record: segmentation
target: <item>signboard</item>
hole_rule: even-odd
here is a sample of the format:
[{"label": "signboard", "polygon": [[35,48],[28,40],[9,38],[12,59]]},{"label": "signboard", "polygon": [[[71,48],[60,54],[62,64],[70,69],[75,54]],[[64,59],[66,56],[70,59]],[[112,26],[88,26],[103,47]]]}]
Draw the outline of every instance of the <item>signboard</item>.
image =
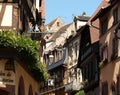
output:
[{"label": "signboard", "polygon": [[54,79],[48,79],[48,86],[54,86]]},{"label": "signboard", "polygon": [[4,70],[5,66],[5,64],[0,62],[0,84],[6,84],[11,85],[15,85],[15,74],[12,70],[8,71],[10,70]]}]

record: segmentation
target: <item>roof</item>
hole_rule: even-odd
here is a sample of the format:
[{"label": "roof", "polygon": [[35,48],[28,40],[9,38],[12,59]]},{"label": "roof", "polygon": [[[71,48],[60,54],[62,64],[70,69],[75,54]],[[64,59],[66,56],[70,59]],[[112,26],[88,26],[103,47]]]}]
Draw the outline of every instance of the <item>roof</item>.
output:
[{"label": "roof", "polygon": [[46,26],[51,27],[52,27],[52,25],[61,17],[57,17],[57,18],[51,21],[50,23],[46,24]]},{"label": "roof", "polygon": [[88,21],[88,23],[89,25],[92,20],[98,13],[101,9],[101,8],[106,6],[107,5],[109,1],[105,0],[103,0],[98,7],[91,17]]},{"label": "roof", "polygon": [[57,18],[55,19],[49,23],[45,25],[50,27],[56,22]]},{"label": "roof", "polygon": [[[80,29],[78,29],[75,35],[71,35],[68,40],[68,43],[71,43],[71,42],[79,36],[80,36],[80,33],[87,27],[88,27],[90,26],[86,24],[82,26],[81,25]],[[67,44],[67,43],[65,44],[66,46]]]},{"label": "roof", "polygon": [[50,40],[54,40],[55,39],[61,35],[62,32],[63,34],[66,30],[72,23],[65,25],[62,27],[54,34],[53,35]]},{"label": "roof", "polygon": [[[66,30],[72,23],[68,24],[59,29],[56,33],[55,32],[49,41],[55,41],[55,39],[59,37],[61,34],[62,32],[63,34]],[[48,51],[53,51],[56,45],[59,45],[55,43],[57,42],[52,42],[44,51],[45,54],[48,54],[50,52]],[[60,42],[66,39],[60,39],[61,41]]]},{"label": "roof", "polygon": [[76,19],[80,21],[87,21],[91,18],[88,16],[75,16],[74,20],[75,19]]},{"label": "roof", "polygon": [[108,9],[112,6],[111,5],[109,2],[106,6],[102,7],[99,11],[94,17],[91,21],[93,21],[97,19],[97,18],[103,14],[108,10],[110,10]]}]

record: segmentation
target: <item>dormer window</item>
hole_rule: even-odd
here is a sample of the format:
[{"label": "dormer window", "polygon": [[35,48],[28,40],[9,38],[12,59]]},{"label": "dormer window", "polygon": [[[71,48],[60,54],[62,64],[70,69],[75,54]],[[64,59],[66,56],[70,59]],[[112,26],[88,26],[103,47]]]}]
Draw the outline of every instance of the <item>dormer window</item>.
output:
[{"label": "dormer window", "polygon": [[57,22],[57,27],[61,26],[60,25],[60,22]]}]

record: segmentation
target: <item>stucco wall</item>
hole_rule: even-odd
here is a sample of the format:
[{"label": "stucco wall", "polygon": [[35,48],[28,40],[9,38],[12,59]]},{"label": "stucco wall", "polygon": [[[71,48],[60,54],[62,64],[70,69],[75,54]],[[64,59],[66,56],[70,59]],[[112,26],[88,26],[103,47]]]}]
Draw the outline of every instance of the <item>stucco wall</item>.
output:
[{"label": "stucco wall", "polygon": [[16,81],[16,88],[15,86],[16,90],[15,94],[18,95],[18,91],[19,79],[21,76],[23,77],[25,85],[25,95],[28,95],[29,89],[30,84],[31,85],[33,90],[33,95],[35,95],[35,92],[39,91],[38,90],[38,84],[25,70],[16,62],[18,61],[15,61],[16,73],[16,78],[15,83]]},{"label": "stucco wall", "polygon": [[101,94],[99,95],[102,95],[102,83],[107,81],[108,85],[108,95],[112,95],[111,92],[112,89],[111,88],[112,83],[115,82],[116,85],[117,81],[117,77],[119,73],[120,75],[120,59],[118,59],[115,63],[115,61],[108,64],[108,66],[107,64],[105,68],[101,69],[100,74],[100,90]]},{"label": "stucco wall", "polygon": [[[15,67],[15,72],[13,71],[4,70],[5,64],[7,61],[7,59],[0,59],[0,68],[4,68],[2,69],[0,69],[0,70],[3,74],[5,72],[6,75],[5,76],[1,76],[0,74],[0,79],[5,78],[6,79],[10,79],[14,81],[12,82],[4,82],[0,81],[0,85],[1,84],[5,86],[3,88],[7,90],[7,86],[7,85],[12,86],[10,85],[15,86],[15,90],[14,91],[16,92],[13,92],[9,89],[11,88],[8,89],[8,91],[10,91],[16,95],[18,95],[18,91],[19,83],[20,78],[22,77],[24,82],[24,86],[25,90],[24,88],[25,94],[26,95],[30,95],[28,94],[29,92],[30,84],[31,86],[33,91],[33,95],[37,95],[35,93],[39,92],[38,91],[38,85],[37,81],[36,81],[29,75],[30,74],[26,72],[24,68],[20,65],[21,64],[16,61],[14,61]],[[10,71],[11,75],[12,76],[7,77],[7,75]],[[11,93],[10,95],[12,95]]]}]

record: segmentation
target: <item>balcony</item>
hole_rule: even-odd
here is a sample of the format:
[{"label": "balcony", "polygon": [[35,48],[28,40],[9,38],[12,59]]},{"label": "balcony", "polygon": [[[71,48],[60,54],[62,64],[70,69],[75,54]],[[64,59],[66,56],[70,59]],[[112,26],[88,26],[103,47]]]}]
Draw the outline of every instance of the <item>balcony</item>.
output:
[{"label": "balcony", "polygon": [[72,81],[72,82],[65,85],[65,92],[72,91],[77,91],[81,89],[82,87],[83,86],[79,83],[75,81]]},{"label": "balcony", "polygon": [[49,93],[54,92],[60,89],[63,89],[64,87],[64,83],[62,82],[58,82],[60,83],[55,83],[54,85],[50,86],[45,86],[40,88],[40,92],[41,94],[39,95],[47,95]]},{"label": "balcony", "polygon": [[51,65],[50,66],[48,61],[47,63],[47,67],[46,67],[48,71],[55,68],[60,66],[63,65],[64,67],[65,63],[66,54],[66,50],[64,50],[63,55],[61,59],[62,60],[59,60],[56,62],[53,61]]}]

